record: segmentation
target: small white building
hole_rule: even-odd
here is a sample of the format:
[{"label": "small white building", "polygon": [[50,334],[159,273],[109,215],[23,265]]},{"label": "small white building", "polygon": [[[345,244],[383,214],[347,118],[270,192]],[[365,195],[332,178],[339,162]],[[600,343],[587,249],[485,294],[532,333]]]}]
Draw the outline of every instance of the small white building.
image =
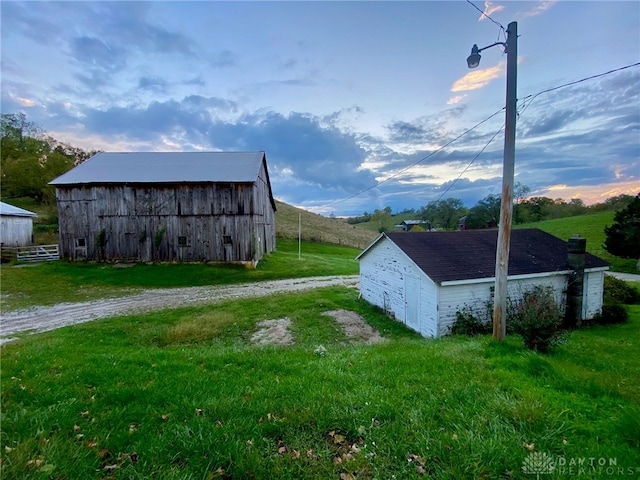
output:
[{"label": "small white building", "polygon": [[[426,337],[436,337],[448,334],[456,319],[456,312],[464,308],[481,309],[493,300],[497,235],[497,230],[470,230],[453,232],[395,233],[383,233],[357,257],[360,263],[360,290],[362,298],[381,308],[389,315]],[[535,286],[551,286],[556,294],[557,303],[563,306],[568,283],[573,271],[568,264],[567,243],[538,229],[515,229],[511,233],[508,285],[508,296],[514,301]],[[604,273],[609,267],[605,261],[586,252],[582,304],[582,319],[590,319],[602,310]]]},{"label": "small white building", "polygon": [[37,214],[23,209],[0,201],[0,246],[5,247],[14,247],[27,246],[33,244],[33,219]]}]

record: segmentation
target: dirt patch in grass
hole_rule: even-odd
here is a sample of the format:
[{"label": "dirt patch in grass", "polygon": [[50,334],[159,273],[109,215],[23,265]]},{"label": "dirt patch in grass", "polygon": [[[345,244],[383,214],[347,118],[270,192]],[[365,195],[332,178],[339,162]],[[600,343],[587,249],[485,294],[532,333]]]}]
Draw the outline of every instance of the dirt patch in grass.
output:
[{"label": "dirt patch in grass", "polygon": [[353,311],[339,309],[325,312],[322,315],[330,316],[343,327],[345,334],[351,341],[355,343],[374,344],[386,341],[386,339],[379,334],[379,332],[366,323],[362,317]]},{"label": "dirt patch in grass", "polygon": [[291,325],[291,320],[286,317],[279,319],[261,321],[256,325],[260,328],[251,336],[251,342],[257,345],[276,345],[283,346],[292,345],[294,342],[293,337],[289,329]]},{"label": "dirt patch in grass", "polygon": [[[374,344],[386,341],[378,332],[366,323],[362,316],[352,311],[341,309],[323,312],[322,316],[329,316],[339,324],[343,329],[346,337],[354,344]],[[258,345],[268,345],[289,346],[295,343],[292,335],[289,329],[292,323],[290,319],[286,317],[285,318],[270,320],[265,320],[258,323],[258,330],[251,336],[251,343]]]}]

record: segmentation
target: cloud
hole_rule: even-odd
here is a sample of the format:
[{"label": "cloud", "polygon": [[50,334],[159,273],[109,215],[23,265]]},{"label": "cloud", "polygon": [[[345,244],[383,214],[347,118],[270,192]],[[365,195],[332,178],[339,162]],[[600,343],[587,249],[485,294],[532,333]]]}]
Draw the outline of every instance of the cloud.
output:
[{"label": "cloud", "polygon": [[484,5],[483,14],[481,14],[478,20],[481,21],[485,20],[492,15],[501,11],[505,8],[501,5],[495,5],[491,0],[485,0]]},{"label": "cloud", "polygon": [[504,72],[505,62],[500,62],[498,65],[485,69],[471,71],[461,78],[455,81],[451,88],[451,92],[458,92],[474,90],[482,88],[489,84],[492,81],[502,76]]},{"label": "cloud", "polygon": [[633,181],[612,182],[593,185],[575,185],[571,186],[564,184],[551,185],[537,192],[536,196],[546,196],[552,198],[561,198],[565,199],[574,198],[580,198],[587,204],[602,203],[608,198],[624,194],[635,195],[640,194],[640,187],[637,179]]},{"label": "cloud", "polygon": [[[294,112],[287,115],[271,111],[237,115],[237,104],[225,99],[192,95],[177,101],[155,101],[143,106],[115,106],[104,109],[82,106],[79,113],[87,136],[94,138],[98,135],[117,138],[126,138],[134,148],[146,147],[157,150],[176,149],[237,150],[266,150],[275,181],[284,174],[287,178],[287,189],[295,179],[300,187],[300,194],[305,198],[319,189],[338,195],[353,193],[376,184],[374,173],[362,167],[368,152],[359,145],[357,136],[330,124],[329,118]],[[62,105],[56,110],[58,123],[72,124],[78,121]],[[234,119],[227,118],[236,111]]]},{"label": "cloud", "polygon": [[138,88],[152,91],[156,92],[163,93],[167,91],[168,82],[164,79],[160,77],[150,76],[144,76],[139,79]]},{"label": "cloud", "polygon": [[72,57],[82,65],[82,68],[86,68],[92,71],[108,74],[121,70],[126,66],[125,54],[124,50],[116,46],[109,45],[102,40],[94,37],[82,36],[70,40],[70,53]]},{"label": "cloud", "polygon": [[556,110],[541,114],[538,118],[537,116],[527,129],[525,135],[530,136],[535,136],[558,132],[563,128],[567,126],[578,117],[575,110]]},{"label": "cloud", "polygon": [[223,50],[214,54],[210,54],[208,60],[209,65],[215,68],[220,68],[234,66],[237,62],[236,54],[229,50]]},{"label": "cloud", "polygon": [[391,140],[394,142],[400,142],[404,143],[411,142],[417,143],[418,142],[423,142],[428,136],[428,131],[423,127],[414,123],[403,121],[396,121],[386,127],[390,131]]},{"label": "cloud", "polygon": [[451,97],[447,102],[447,105],[455,105],[459,103],[464,100],[465,96],[466,95],[459,95]]},{"label": "cloud", "polygon": [[556,0],[544,0],[546,1],[541,1],[534,7],[530,10],[524,13],[520,18],[528,18],[543,14],[544,13],[551,8],[557,3]]}]

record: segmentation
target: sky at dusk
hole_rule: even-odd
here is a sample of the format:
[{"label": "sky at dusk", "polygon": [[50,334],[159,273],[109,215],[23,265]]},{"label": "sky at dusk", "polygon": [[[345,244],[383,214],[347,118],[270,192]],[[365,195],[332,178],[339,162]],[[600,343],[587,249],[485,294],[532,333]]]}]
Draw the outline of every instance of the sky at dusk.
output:
[{"label": "sky at dusk", "polygon": [[314,2],[18,2],[1,1],[1,113],[21,112],[55,138],[87,150],[122,151],[265,151],[275,198],[321,214],[354,215],[389,206],[395,211],[419,207],[439,198],[458,197],[469,207],[490,194],[500,194],[501,186],[506,70],[506,55],[500,45],[483,51],[479,68],[470,71],[465,61],[474,43],[481,47],[504,41],[508,23],[518,22],[518,108],[515,180],[530,188],[531,195],[599,202],[618,194],[640,191],[640,1],[565,1],[519,2],[514,1]]}]

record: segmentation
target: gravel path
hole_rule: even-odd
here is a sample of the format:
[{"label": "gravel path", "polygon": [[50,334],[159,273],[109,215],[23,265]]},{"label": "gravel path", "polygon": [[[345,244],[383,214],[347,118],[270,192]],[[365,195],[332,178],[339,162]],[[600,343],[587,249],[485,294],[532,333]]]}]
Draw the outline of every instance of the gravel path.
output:
[{"label": "gravel path", "polygon": [[224,300],[266,296],[278,293],[299,291],[334,286],[344,286],[355,288],[358,282],[358,276],[334,276],[301,278],[249,283],[229,286],[212,286],[146,290],[134,295],[76,303],[63,303],[48,307],[39,307],[3,313],[0,322],[0,345],[13,340],[12,335],[22,332],[31,331],[35,333],[43,332],[66,326],[87,322],[98,319],[177,307],[218,303]]}]

